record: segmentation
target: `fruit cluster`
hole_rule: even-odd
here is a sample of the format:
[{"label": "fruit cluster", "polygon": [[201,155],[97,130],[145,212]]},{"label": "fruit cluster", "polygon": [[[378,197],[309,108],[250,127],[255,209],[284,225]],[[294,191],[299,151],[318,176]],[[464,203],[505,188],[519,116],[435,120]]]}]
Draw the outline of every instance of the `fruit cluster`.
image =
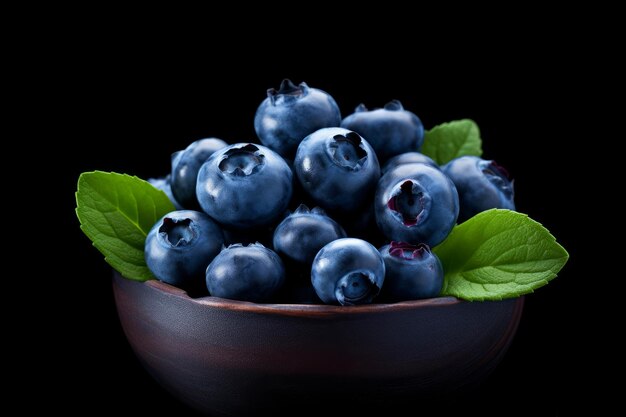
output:
[{"label": "fruit cluster", "polygon": [[352,305],[370,303],[378,296],[387,302],[434,297],[440,293],[444,277],[442,264],[430,248],[443,242],[456,224],[490,208],[514,209],[513,184],[505,170],[494,162],[471,156],[459,157],[441,166],[419,152],[424,141],[424,128],[419,118],[395,100],[380,109],[368,110],[362,105],[342,120],[336,101],[324,91],[284,80],[279,90],[270,89],[257,111],[253,125],[262,144],[238,143],[229,145],[220,139],[203,139],[172,155],[172,173],[164,179],[150,181],[165,192],[178,210],[165,215],[153,226],[145,242],[145,262],[156,278],[187,290],[207,289],[212,296],[257,302],[279,300],[289,302],[321,301],[330,304]]}]

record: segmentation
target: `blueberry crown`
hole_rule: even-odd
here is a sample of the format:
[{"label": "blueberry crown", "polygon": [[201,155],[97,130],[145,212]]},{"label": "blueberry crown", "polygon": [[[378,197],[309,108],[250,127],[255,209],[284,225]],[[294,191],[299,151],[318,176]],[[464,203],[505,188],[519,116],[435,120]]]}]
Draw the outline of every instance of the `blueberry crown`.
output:
[{"label": "blueberry crown", "polygon": [[256,173],[265,165],[265,156],[258,147],[252,144],[247,144],[241,147],[234,147],[225,152],[219,164],[219,169],[224,172],[236,176],[247,176]]},{"label": "blueberry crown", "polygon": [[187,218],[182,218],[178,219],[169,217],[165,217],[159,229],[159,234],[173,246],[176,247],[180,247],[188,245],[196,236],[195,228],[191,219]]},{"label": "blueberry crown", "polygon": [[334,136],[332,141],[328,145],[328,150],[334,162],[338,165],[342,167],[356,171],[360,169],[364,164],[368,156],[367,151],[363,148],[361,136],[354,132],[349,132],[344,135],[338,134]]},{"label": "blueberry crown", "polygon": [[421,243],[414,245],[404,242],[391,241],[389,249],[389,254],[393,257],[407,260],[422,259],[426,256],[431,253],[429,246],[425,244]]},{"label": "blueberry crown", "polygon": [[267,90],[267,95],[270,100],[272,104],[276,104],[276,98],[281,95],[284,98],[292,97],[296,98],[308,94],[309,88],[305,82],[301,82],[297,87],[290,79],[284,79],[281,84],[278,90],[271,88]]},{"label": "blueberry crown", "polygon": [[316,215],[327,216],[326,212],[321,208],[319,207],[313,207],[315,208],[311,209],[310,210],[308,206],[304,204],[300,204],[297,208],[292,214],[293,215],[309,215],[307,214]]}]

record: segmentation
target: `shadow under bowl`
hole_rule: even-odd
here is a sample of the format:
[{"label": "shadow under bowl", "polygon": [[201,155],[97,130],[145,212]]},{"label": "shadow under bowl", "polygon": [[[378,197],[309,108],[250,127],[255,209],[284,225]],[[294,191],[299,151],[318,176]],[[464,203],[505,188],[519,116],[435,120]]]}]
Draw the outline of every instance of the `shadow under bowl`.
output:
[{"label": "shadow under bowl", "polygon": [[194,408],[213,415],[249,415],[286,411],[369,411],[450,396],[476,387],[493,369],[504,355],[516,331],[523,310],[523,298],[492,302],[467,302],[448,297],[397,303],[349,307],[316,305],[258,304],[208,297],[193,299],[180,289],[158,281],[133,282],[114,273],[113,282],[115,299],[121,323],[130,344],[144,366],[156,380],[180,400]]}]

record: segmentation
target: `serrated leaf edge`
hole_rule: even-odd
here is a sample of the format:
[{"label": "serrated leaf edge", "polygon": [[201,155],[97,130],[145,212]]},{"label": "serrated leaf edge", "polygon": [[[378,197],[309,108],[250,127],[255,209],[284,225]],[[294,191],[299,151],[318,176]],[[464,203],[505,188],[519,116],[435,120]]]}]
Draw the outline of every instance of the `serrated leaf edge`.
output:
[{"label": "serrated leaf edge", "polygon": [[[467,264],[467,262],[460,267],[450,272],[446,269],[446,265],[443,265],[445,273],[444,280],[444,284],[440,294],[442,296],[452,296],[469,301],[497,301],[510,298],[514,298],[531,293],[535,290],[545,285],[558,276],[558,272],[564,267],[569,258],[569,254],[563,246],[558,243],[555,236],[543,225],[530,217],[526,214],[510,210],[502,209],[493,209],[477,214],[477,216],[484,215],[489,212],[494,212],[499,215],[508,212],[513,213],[529,220],[546,232],[552,244],[556,245],[555,249],[563,253],[563,257],[553,258],[548,258],[557,261],[552,269],[557,271],[546,270],[547,278],[535,281],[530,285],[519,286],[522,287],[528,287],[512,293],[506,294],[493,293],[493,295],[479,296],[468,296],[456,291],[448,291],[450,279],[452,275],[459,274],[466,281],[470,283],[482,286],[487,294],[493,292],[485,288],[486,283],[475,282],[463,275],[465,273],[479,268],[473,268],[464,272],[462,266]],[[456,231],[458,234],[458,228],[462,227],[464,222],[454,228],[449,237]],[[498,235],[495,235],[488,238],[486,242]],[[493,267],[497,269],[497,266],[491,265],[485,267]],[[437,248],[434,248],[434,252],[437,253]],[[502,233],[506,232],[503,229]]]},{"label": "serrated leaf edge", "polygon": [[[89,228],[84,225],[80,210],[90,209],[102,212],[91,206],[86,206],[79,201],[79,194],[81,187],[86,175],[93,174],[102,174],[113,175],[136,180],[142,181],[151,186],[158,192],[168,201],[170,200],[163,191],[156,188],[146,181],[136,176],[120,173],[95,170],[81,173],[77,183],[77,191],[74,193],[76,204],[75,212],[80,224],[80,228],[83,232],[91,241],[93,246],[104,255],[106,262],[112,267],[117,270],[113,260],[118,256],[110,255],[105,255],[100,245],[95,242],[95,235],[88,232]],[[139,281],[145,281],[154,278],[146,265],[140,265],[123,259],[123,263],[135,266],[139,269],[145,269],[145,273],[138,271],[136,275],[118,271],[123,276],[128,279]],[[137,219],[135,220],[126,215],[127,214],[119,209],[119,194],[117,190],[115,192],[117,202],[113,203],[99,192],[95,190],[98,195],[111,204],[118,208],[118,212],[132,224],[145,237],[148,232],[143,229],[139,222],[139,210],[137,210]],[[119,240],[125,244],[135,248],[130,244],[120,239],[114,226],[110,228],[116,233],[116,237],[103,232],[95,226],[92,227],[103,235]],[[156,205],[153,201],[151,209],[154,218],[159,218],[156,214]],[[130,194],[135,201],[135,204],[138,208],[138,202],[135,195],[131,192]],[[104,219],[109,222],[108,217]],[[172,203],[172,210],[175,209]]]}]

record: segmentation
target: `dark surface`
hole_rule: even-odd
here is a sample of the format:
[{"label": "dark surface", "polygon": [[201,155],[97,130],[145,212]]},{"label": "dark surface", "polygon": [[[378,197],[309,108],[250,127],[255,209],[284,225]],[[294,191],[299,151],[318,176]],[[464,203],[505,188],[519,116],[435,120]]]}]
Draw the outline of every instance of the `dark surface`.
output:
[{"label": "dark surface", "polygon": [[[84,51],[79,65],[68,65],[58,79],[55,73],[44,80],[52,90],[45,108],[55,108],[55,97],[63,97],[71,103],[47,126],[57,134],[49,143],[56,153],[72,154],[77,143],[82,143],[81,155],[62,165],[58,186],[50,190],[68,245],[51,245],[56,264],[68,271],[68,279],[48,281],[55,286],[46,292],[46,322],[53,331],[59,353],[53,362],[47,359],[49,386],[57,386],[65,393],[50,403],[50,408],[83,410],[83,404],[96,404],[104,413],[127,412],[185,415],[195,415],[155,383],[138,362],[122,332],[113,301],[110,269],[80,230],[73,212],[76,181],[80,172],[96,169],[134,174],[144,178],[167,174],[170,153],[201,137],[216,136],[229,141],[254,140],[253,116],[268,87],[276,86],[284,76],[331,92],[346,116],[362,101],[369,107],[382,106],[391,99],[400,99],[405,107],[417,114],[428,128],[445,121],[466,117],[473,118],[480,125],[485,156],[505,166],[515,179],[517,208],[544,224],[570,252],[571,260],[556,280],[527,298],[519,330],[506,356],[480,390],[461,403],[444,402],[442,414],[464,411],[479,411],[484,415],[497,415],[503,410],[554,416],[586,400],[579,394],[589,380],[593,354],[587,350],[595,334],[589,310],[580,305],[591,296],[585,284],[588,257],[583,255],[583,242],[590,241],[587,204],[573,168],[583,151],[573,143],[586,114],[582,108],[562,107],[567,102],[573,103],[578,91],[560,76],[571,67],[544,56],[536,59],[530,49],[498,51],[497,59],[488,54],[475,56],[473,46],[462,60],[437,63],[442,54],[429,58],[430,64],[413,65],[381,51],[379,66],[355,75],[354,66],[335,66],[316,70],[274,59],[260,66],[251,58],[244,78],[232,74],[233,65],[210,65],[212,71],[191,57],[176,54],[166,59],[159,54],[114,53],[110,49]],[[177,72],[163,69],[166,62],[176,62]],[[70,382],[59,384],[53,378],[62,374]]]}]

